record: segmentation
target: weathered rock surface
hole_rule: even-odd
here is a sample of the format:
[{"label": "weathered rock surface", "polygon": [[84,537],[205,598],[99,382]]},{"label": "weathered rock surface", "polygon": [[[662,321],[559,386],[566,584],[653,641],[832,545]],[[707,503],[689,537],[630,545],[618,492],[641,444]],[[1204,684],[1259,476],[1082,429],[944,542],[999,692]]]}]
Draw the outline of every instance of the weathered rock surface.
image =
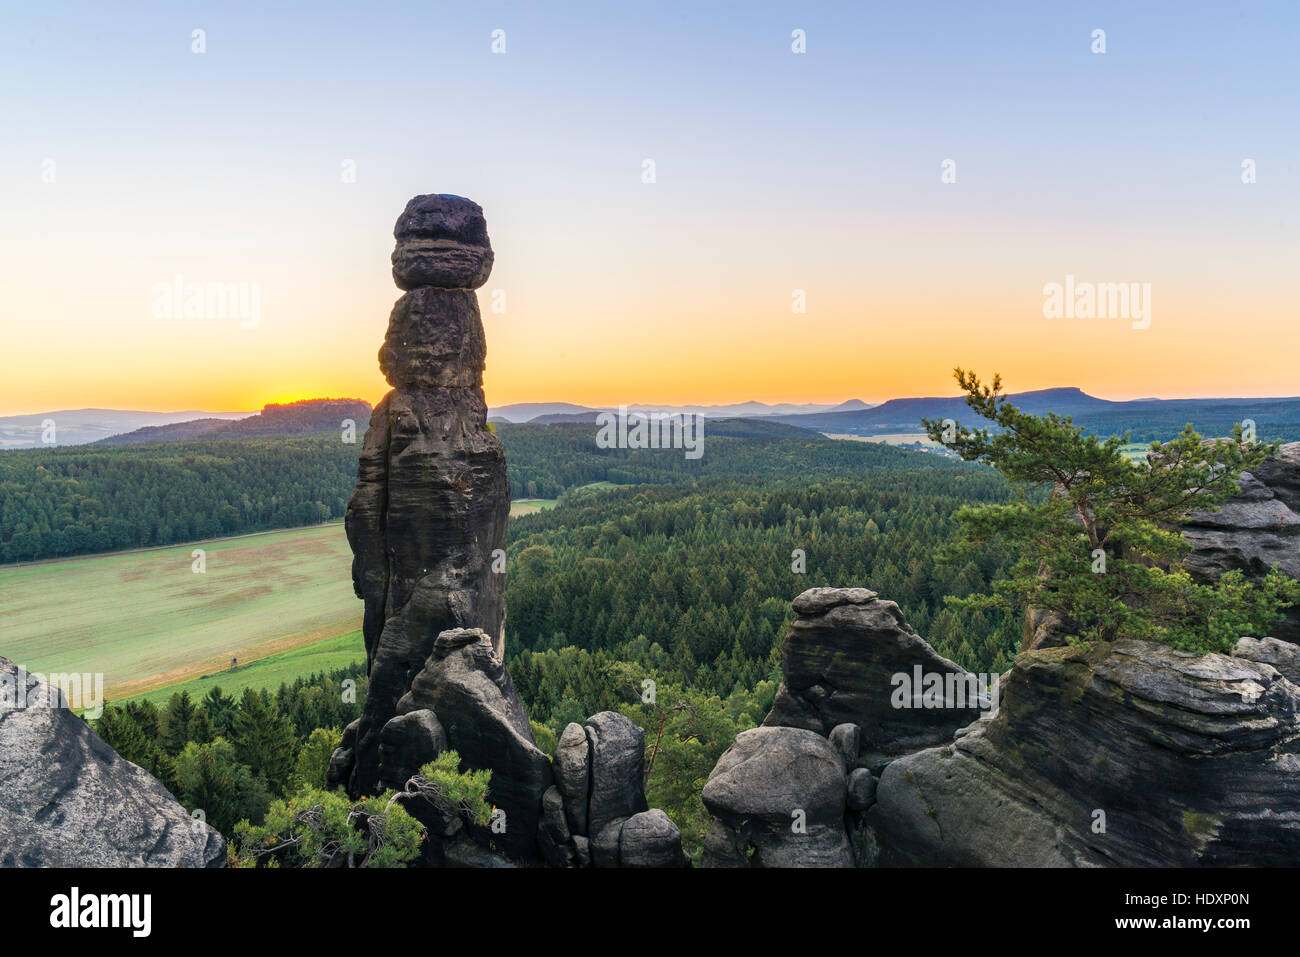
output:
[{"label": "weathered rock surface", "polygon": [[543,796],[552,783],[550,760],[535,744],[525,709],[488,635],[480,629],[454,629],[439,634],[426,667],[417,675],[409,693],[399,702],[398,711],[405,714],[427,708],[436,714],[445,732],[448,746],[459,754],[463,770],[491,770],[493,774],[489,794],[492,804],[506,813],[504,833],[490,831],[482,835],[511,857],[524,858],[534,856]]},{"label": "weathered rock surface", "polygon": [[[1243,473],[1239,482],[1241,492],[1217,511],[1194,514],[1183,528],[1183,536],[1194,548],[1187,560],[1187,566],[1195,578],[1205,581],[1216,579],[1225,572],[1239,569],[1249,578],[1260,578],[1274,565],[1290,577],[1300,579],[1300,441],[1282,445],[1277,455],[1267,460],[1252,473]],[[1290,608],[1284,621],[1273,628],[1271,636],[1300,644],[1300,608]]]},{"label": "weathered rock surface", "polygon": [[1270,637],[1259,639],[1248,637],[1241,637],[1233,651],[1234,656],[1271,665],[1295,685],[1300,686],[1300,645]]},{"label": "weathered rock surface", "polygon": [[851,867],[854,863],[843,821],[846,799],[845,766],[840,752],[821,734],[805,729],[782,727],[760,727],[741,732],[716,765],[703,790],[702,799],[714,820],[706,837],[703,865],[707,867]]},{"label": "weathered rock surface", "polygon": [[481,387],[486,355],[486,341],[476,294],[473,290],[420,287],[401,297],[392,310],[384,343],[379,352],[379,366],[392,387],[400,389],[460,388],[473,389]]},{"label": "weathered rock surface", "polygon": [[598,835],[608,822],[621,817],[629,817],[648,808],[643,789],[644,761],[644,732],[627,717],[617,712],[604,711],[590,717],[584,727],[590,746],[590,791],[588,803],[588,833]]},{"label": "weathered rock surface", "polygon": [[219,867],[225,865],[226,843],[222,835],[206,823],[195,820],[155,777],[121,757],[72,711],[59,691],[0,657],[0,867]]},{"label": "weathered rock surface", "polygon": [[866,768],[855,768],[849,775],[847,781],[847,802],[850,808],[859,811],[864,810],[874,803],[878,782],[875,776]]},{"label": "weathered rock surface", "polygon": [[429,195],[413,198],[396,224],[395,278],[408,292],[394,307],[379,363],[394,388],[374,409],[359,458],[357,486],[350,500],[345,525],[352,550],[354,590],[365,603],[363,630],[369,669],[369,690],[350,756],[343,747],[335,757],[354,797],[379,788],[380,735],[431,653],[437,635],[454,628],[483,628],[499,658],[504,654],[504,576],[491,571],[494,553],[504,554],[510,492],[501,442],[488,430],[481,381],[486,349],[474,288],[486,280],[493,259],[481,208],[462,197]]},{"label": "weathered rock surface", "polygon": [[539,825],[538,838],[538,846],[544,860],[553,867],[570,867],[575,865],[576,853],[571,843],[572,838],[566,818],[564,800],[557,787],[551,786],[544,794],[542,800],[542,819]]},{"label": "weathered rock surface", "polygon": [[486,282],[493,264],[493,255],[481,206],[465,198],[446,194],[431,194],[413,197],[398,220],[394,232],[397,244],[392,257],[394,282],[402,289],[430,286],[461,289],[476,289]]},{"label": "weathered rock surface", "polygon": [[425,765],[447,749],[447,736],[437,716],[432,710],[424,709],[397,715],[383,727],[380,738],[380,780],[383,787],[401,791],[409,779]]},{"label": "weathered rock surface", "polygon": [[569,827],[575,834],[585,834],[588,829],[588,801],[590,786],[590,744],[583,726],[571,721],[559,736],[553,763],[553,772],[564,802]]},{"label": "weathered rock surface", "polygon": [[1185,866],[1294,865],[1300,856],[1300,689],[1271,665],[1219,654],[1197,655],[1145,642],[1121,642],[1091,649],[1054,648],[1022,653],[1003,683],[1000,710],[993,720],[978,722],[948,746],[927,749],[895,760],[884,769],[867,822],[880,846],[880,863],[1011,866]]},{"label": "weathered rock surface", "polygon": [[861,728],[860,749],[866,759],[879,763],[880,756],[895,755],[951,739],[953,732],[979,716],[978,702],[959,702],[944,688],[945,707],[897,708],[892,702],[895,674],[905,674],[911,679],[918,667],[922,674],[964,679],[968,672],[938,654],[913,631],[894,602],[878,599],[870,590],[818,588],[799,595],[792,604],[797,614],[787,633],[783,649],[784,681],[764,725],[805,728],[827,736],[838,724],[853,724]]},{"label": "weathered rock surface", "polygon": [[682,867],[686,861],[678,828],[661,809],[654,809],[634,814],[623,823],[619,833],[619,866],[625,868],[657,869]]}]

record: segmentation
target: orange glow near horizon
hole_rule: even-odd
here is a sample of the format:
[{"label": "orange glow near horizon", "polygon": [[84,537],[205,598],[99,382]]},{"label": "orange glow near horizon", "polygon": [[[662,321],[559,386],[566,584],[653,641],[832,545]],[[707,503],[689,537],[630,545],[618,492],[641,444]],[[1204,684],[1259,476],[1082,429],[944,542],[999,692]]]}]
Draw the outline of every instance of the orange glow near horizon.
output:
[{"label": "orange glow near horizon", "polygon": [[[910,302],[896,290],[863,309],[846,290],[835,299],[809,296],[809,313],[792,316],[779,289],[765,305],[753,290],[738,303],[708,302],[683,310],[691,295],[683,291],[669,297],[671,304],[591,302],[583,314],[549,303],[499,317],[484,309],[489,348],[484,390],[491,407],[520,402],[566,402],[594,406],[643,403],[702,405],[748,401],[834,404],[852,398],[878,403],[891,398],[955,394],[951,367],[962,365],[988,378],[999,371],[1011,393],[1071,385],[1105,399],[1295,395],[1299,390],[1293,364],[1300,337],[1275,304],[1233,302],[1233,307],[1253,315],[1253,325],[1277,330],[1264,342],[1232,338],[1212,297],[1198,303],[1158,305],[1150,329],[1134,330],[1123,320],[1044,320],[1035,294],[1008,302],[975,295],[967,308],[958,296],[933,294],[927,302]],[[23,361],[0,381],[0,414],[18,414],[91,407],[167,411],[255,411],[268,403],[324,397],[358,397],[374,404],[389,390],[375,363],[388,306],[381,298],[362,322],[318,312],[311,321],[320,332],[302,343],[295,338],[300,323],[266,319],[253,331],[199,322],[160,335],[156,324],[144,324],[133,340],[120,333],[95,342],[96,328],[81,327],[87,341],[70,350],[64,340],[32,335],[18,345]],[[1249,354],[1251,362],[1224,360],[1237,349]],[[602,320],[619,308],[619,323]]]}]

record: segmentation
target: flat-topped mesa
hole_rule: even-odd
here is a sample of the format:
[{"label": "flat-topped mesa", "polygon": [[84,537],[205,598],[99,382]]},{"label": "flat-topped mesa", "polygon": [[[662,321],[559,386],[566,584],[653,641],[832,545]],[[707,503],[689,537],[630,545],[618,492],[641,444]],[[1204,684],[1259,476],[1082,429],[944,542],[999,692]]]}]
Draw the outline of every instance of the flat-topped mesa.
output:
[{"label": "flat-topped mesa", "polygon": [[494,259],[481,207],[469,200],[452,195],[422,195],[410,200],[394,228],[393,279],[406,293],[394,305],[378,362],[393,390],[374,409],[359,458],[358,482],[347,509],[346,528],[353,555],[353,587],[365,603],[363,628],[370,682],[363,714],[335,758],[333,776],[355,795],[373,793],[379,786],[381,733],[427,660],[439,633],[454,628],[482,628],[498,657],[504,653],[504,575],[491,572],[494,552],[504,553],[510,496],[503,449],[487,425],[482,380],[487,348],[475,290],[487,280]]}]

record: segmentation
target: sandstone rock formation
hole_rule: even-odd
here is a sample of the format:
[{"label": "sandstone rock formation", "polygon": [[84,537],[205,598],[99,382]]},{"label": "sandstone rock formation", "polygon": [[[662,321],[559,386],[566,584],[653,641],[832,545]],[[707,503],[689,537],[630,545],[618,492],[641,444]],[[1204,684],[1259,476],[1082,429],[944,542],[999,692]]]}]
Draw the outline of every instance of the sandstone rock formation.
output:
[{"label": "sandstone rock formation", "polygon": [[379,357],[381,368],[393,389],[374,409],[359,460],[358,483],[347,508],[346,529],[354,555],[353,585],[365,604],[363,629],[371,681],[363,715],[336,756],[334,777],[347,779],[350,794],[373,793],[380,785],[381,737],[444,630],[481,627],[499,659],[504,651],[504,576],[491,571],[494,551],[505,547],[509,492],[503,448],[487,426],[481,379],[487,350],[474,289],[486,281],[493,261],[485,221],[478,205],[457,196],[429,195],[411,199],[395,227],[394,279],[407,292],[394,306]]},{"label": "sandstone rock formation", "polygon": [[70,710],[62,693],[0,657],[0,867],[220,867],[225,865],[226,841],[206,823],[193,819],[157,779],[120,756]]},{"label": "sandstone rock formation", "polygon": [[561,734],[553,763],[556,785],[547,796],[549,803],[540,843],[553,848],[546,859],[557,866],[579,866],[645,868],[679,867],[688,865],[677,826],[660,810],[648,808],[643,788],[645,739],[642,730],[626,716],[610,710],[591,716],[583,726],[571,722]]},{"label": "sandstone rock formation", "polygon": [[[611,711],[565,728],[553,762],[536,746],[525,710],[504,665],[504,575],[493,572],[494,557],[503,556],[510,495],[501,445],[488,428],[481,385],[486,345],[474,289],[487,280],[493,260],[482,210],[461,196],[431,195],[413,198],[396,224],[393,276],[406,293],[394,307],[378,361],[393,391],[374,409],[346,519],[356,592],[365,602],[364,633],[371,685],[361,718],[348,727],[329,764],[328,784],[345,785],[354,797],[388,787],[428,831],[420,864],[451,867],[552,866],[666,867],[687,865],[678,830],[662,811],[649,810],[644,793],[644,733],[630,719]],[[462,770],[489,770],[493,821],[486,827],[412,783],[420,768],[448,749],[458,752]]]}]

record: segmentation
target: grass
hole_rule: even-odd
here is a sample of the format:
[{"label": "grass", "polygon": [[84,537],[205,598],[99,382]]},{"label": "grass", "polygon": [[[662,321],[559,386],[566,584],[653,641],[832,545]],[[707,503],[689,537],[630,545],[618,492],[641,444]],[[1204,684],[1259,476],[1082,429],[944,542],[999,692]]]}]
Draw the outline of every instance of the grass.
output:
[{"label": "grass", "polygon": [[519,499],[512,500],[509,513],[511,517],[527,515],[554,508],[558,501],[554,499]]},{"label": "grass", "polygon": [[232,655],[244,663],[355,634],[363,611],[353,594],[350,579],[351,554],[341,525],[283,531],[204,543],[206,572],[194,573],[191,545],[22,566],[0,568],[0,654],[34,672],[102,672],[107,697],[114,700],[188,682],[228,667]]},{"label": "grass", "polygon": [[359,678],[365,672],[365,652],[360,629],[348,633],[259,659],[249,664],[241,664],[232,672],[228,667],[200,677],[162,687],[134,697],[151,700],[161,708],[173,694],[186,691],[196,700],[207,694],[210,689],[219,686],[225,694],[238,697],[246,688],[275,690],[282,683],[291,683],[297,678],[355,666]]}]

